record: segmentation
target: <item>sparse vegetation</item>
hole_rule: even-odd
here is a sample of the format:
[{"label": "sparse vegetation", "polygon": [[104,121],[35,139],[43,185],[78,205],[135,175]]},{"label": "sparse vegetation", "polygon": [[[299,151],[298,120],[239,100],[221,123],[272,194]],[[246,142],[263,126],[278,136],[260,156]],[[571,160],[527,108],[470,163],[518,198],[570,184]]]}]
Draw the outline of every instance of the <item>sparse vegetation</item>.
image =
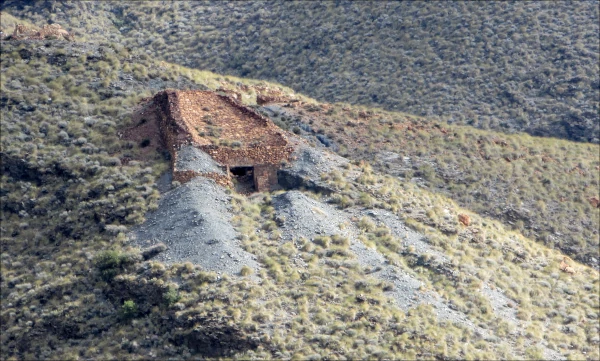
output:
[{"label": "sparse vegetation", "polygon": [[[461,109],[450,109],[444,92],[433,92],[429,98],[413,89],[435,65],[423,61],[431,52],[406,54],[408,60],[419,62],[412,73],[403,64],[397,68],[412,79],[411,84],[389,84],[387,79],[373,80],[372,89],[360,89],[355,82],[382,64],[361,64],[367,53],[352,31],[339,40],[339,32],[303,49],[303,39],[281,45],[305,21],[320,21],[322,7],[334,14],[336,4],[310,4],[288,33],[270,23],[269,14],[292,8],[289,16],[299,16],[294,4],[277,4],[261,10],[255,4],[199,3],[174,2],[164,7],[151,3],[52,3],[19,9],[33,24],[48,19],[63,23],[81,42],[71,43],[48,40],[38,47],[26,42],[1,42],[0,155],[3,161],[0,182],[0,273],[0,338],[2,359],[203,359],[207,358],[272,359],[376,358],[387,359],[539,359],[551,350],[570,359],[599,360],[600,275],[587,265],[572,261],[576,274],[559,271],[560,249],[587,263],[597,255],[599,214],[587,198],[599,195],[598,145],[499,133],[446,124],[413,116],[344,104],[323,104],[303,96],[297,114],[278,114],[280,125],[304,136],[324,136],[318,141],[354,161],[319,178],[335,192],[331,196],[305,191],[311,199],[349,213],[387,210],[424,235],[423,241],[448,261],[405,245],[402,234],[369,216],[352,217],[336,234],[285,239],[281,227],[287,220],[276,213],[270,194],[241,195],[229,190],[239,244],[261,264],[256,271],[245,265],[237,275],[210,272],[190,263],[164,264],[151,259],[157,252],[132,248],[124,235],[159,205],[155,181],[169,166],[162,152],[139,156],[153,147],[120,139],[119,132],[131,124],[132,107],[161,87],[224,89],[239,91],[245,104],[256,104],[256,86],[268,86],[289,94],[292,90],[278,85],[215,74],[155,60],[154,51],[183,64],[182,48],[211,47],[211,53],[187,52],[191,63],[261,77],[275,77],[252,65],[268,50],[273,62],[287,60],[292,47],[301,47],[298,57],[327,45],[331,51],[326,65],[316,54],[302,62],[326,70],[330,63],[347,72],[347,65],[334,60],[344,46],[347,59],[360,59],[351,92],[346,85],[313,87],[323,75],[322,71],[309,78],[301,66],[294,71],[275,63],[269,70],[303,89],[313,89],[319,96],[402,107],[418,113],[432,101],[441,103],[426,114],[446,113],[484,127],[485,117],[468,113],[477,106],[480,87],[466,88],[464,78],[453,85]],[[385,261],[420,281],[423,294],[432,291],[468,319],[469,325],[439,320],[433,306],[422,305],[403,311],[388,296],[395,284],[375,278],[357,260],[343,228],[356,229],[356,240],[384,255]],[[574,107],[573,96],[587,109],[597,109],[588,86],[598,77],[584,64],[574,64],[573,73],[584,72],[584,80],[574,83],[581,95],[564,95],[554,108],[544,101],[515,115],[527,118],[530,110],[551,109],[550,117],[532,125],[544,132],[557,124],[555,118]],[[519,4],[462,5],[465,14],[491,14],[509,5],[523,21],[513,26],[529,26],[529,6],[539,6],[535,29],[549,23],[550,6]],[[430,30],[438,24],[431,5],[410,18],[401,34]],[[378,2],[372,10],[352,12],[362,27],[389,27]],[[574,43],[575,54],[563,43],[550,54],[572,54],[575,63],[592,56],[584,54],[598,39],[588,36]],[[513,111],[494,100],[489,113],[490,128],[502,128],[502,118]],[[562,18],[598,17],[597,11],[579,3],[563,12]],[[552,63],[547,71],[549,93],[567,78]],[[479,77],[494,71],[497,54],[483,59]],[[484,292],[501,292],[505,305],[493,304]],[[475,18],[467,15],[463,31],[467,42]],[[216,55],[226,42],[232,58],[222,60]],[[255,42],[259,49],[244,59],[245,44]],[[500,34],[520,35],[504,25],[493,27]],[[557,30],[553,26],[539,39],[545,44]],[[503,70],[523,49],[502,59]],[[469,214],[470,226],[459,224],[458,214]],[[538,65],[538,57],[530,54],[523,66]],[[512,101],[528,83],[516,82]],[[231,39],[224,41],[221,30],[235,28]],[[1,26],[18,20],[3,13]],[[346,9],[362,9],[358,3],[339,4]],[[417,48],[414,40],[402,35],[400,40]],[[325,215],[317,206],[311,210],[316,218]],[[371,97],[384,85],[386,96]],[[201,16],[204,22],[187,21],[190,16]],[[423,99],[422,105],[410,103],[415,96]],[[279,49],[266,49],[264,38]],[[217,142],[220,129],[209,129]],[[453,27],[440,28],[439,38]],[[531,129],[512,122],[513,129]],[[594,135],[594,124],[583,131]],[[429,87],[444,87],[438,83],[426,82]],[[598,29],[592,24],[583,33]]]},{"label": "sparse vegetation", "polygon": [[106,281],[110,281],[118,274],[123,271],[126,265],[132,263],[131,260],[132,257],[114,250],[112,251],[106,251],[101,253],[96,257],[95,262],[96,266],[100,272],[102,278]]},{"label": "sparse vegetation", "polygon": [[[154,2],[103,2],[9,7],[17,15],[26,15],[31,22],[46,23],[49,18],[64,25],[80,40],[113,41],[129,48],[143,47],[147,54],[172,63],[220,73],[280,82],[322,101],[370,105],[465,125],[505,132],[525,131],[530,134],[588,142],[600,142],[598,87],[599,10],[594,1],[564,2],[438,2],[424,7],[418,2],[381,2],[374,4],[348,1],[299,3],[283,2],[267,7],[261,2],[177,2],[170,3]],[[313,37],[302,36],[307,29],[312,29]],[[142,67],[134,73],[143,75],[147,68]]]},{"label": "sparse vegetation", "polygon": [[[152,94],[147,82],[159,78],[163,87],[173,86],[175,81],[190,87],[204,87],[190,78],[204,79],[214,87],[219,86],[219,76],[180,68],[161,69],[148,59],[131,53],[116,44],[46,42],[40,54],[26,42],[2,42],[0,124],[0,156],[2,160],[2,174],[0,180],[0,228],[2,247],[1,326],[2,358],[19,356],[25,359],[126,358],[137,352],[144,357],[169,357],[175,348],[163,349],[168,343],[165,330],[160,329],[164,316],[185,307],[189,316],[193,304],[200,305],[200,314],[214,306],[199,301],[232,292],[232,285],[213,289],[206,286],[218,282],[215,275],[204,273],[193,267],[189,271],[157,264],[147,271],[151,274],[139,275],[141,255],[124,244],[128,227],[140,223],[148,210],[156,209],[159,196],[154,184],[156,178],[169,167],[162,153],[151,154],[143,161],[134,161],[143,148],[119,138],[119,131],[129,125],[132,108],[144,97]],[[185,275],[193,284],[185,293],[173,286],[172,278]],[[57,63],[50,60],[56,54],[66,54],[66,61]],[[128,82],[128,91],[116,89],[113,85],[121,81]],[[145,335],[155,335],[160,338],[148,345]],[[239,304],[226,312],[231,315],[244,308]],[[48,345],[62,345],[68,339],[69,346],[50,349]],[[211,311],[216,320],[225,316]]]},{"label": "sparse vegetation", "polygon": [[[370,171],[369,167],[362,166],[360,169],[374,177],[374,184],[378,185],[373,191],[374,198],[391,200],[396,202],[381,203],[383,207],[405,218],[407,223],[427,235],[427,241],[437,249],[448,254],[452,254],[452,265],[444,265],[430,256],[415,256],[414,249],[402,246],[402,240],[392,235],[386,227],[377,226],[368,218],[362,217],[356,225],[363,230],[365,243],[372,242],[388,259],[390,263],[402,265],[426,278],[427,283],[469,316],[478,324],[487,324],[486,329],[495,331],[499,337],[507,336],[506,324],[497,325],[497,319],[491,317],[491,305],[482,297],[472,292],[481,288],[483,283],[491,283],[495,289],[500,289],[518,305],[517,317],[530,326],[526,335],[530,339],[545,339],[554,347],[564,350],[566,337],[581,337],[573,343],[586,343],[584,334],[589,334],[595,327],[587,328],[579,334],[567,331],[562,325],[577,321],[578,316],[572,316],[566,311],[575,307],[580,313],[597,315],[597,311],[590,312],[586,299],[592,295],[582,287],[575,297],[577,287],[562,290],[557,294],[554,288],[584,282],[587,277],[598,280],[598,272],[586,267],[587,275],[573,278],[565,273],[557,274],[560,253],[535,243],[516,232],[505,229],[500,223],[473,214],[472,231],[464,230],[448,233],[449,225],[457,223],[457,214],[464,212],[452,202],[442,196],[425,191],[410,183],[402,183],[388,176],[380,176]],[[340,193],[356,197],[362,189],[359,176],[356,180],[346,179],[343,185],[337,184]],[[559,316],[551,310],[561,310],[561,320],[556,323],[542,325],[539,321],[547,320],[548,313]],[[537,348],[523,348],[518,352],[528,357],[539,356],[541,351]],[[406,205],[411,204],[410,208],[395,209],[392,203]],[[456,273],[449,279],[444,267],[449,267]],[[482,345],[482,349],[499,351],[497,346]],[[568,357],[581,357],[579,351],[572,351]],[[526,282],[535,273],[536,283]],[[503,272],[495,272],[497,265],[502,265]],[[334,179],[333,173],[327,178]],[[585,353],[592,349],[588,346]],[[436,212],[427,213],[428,209]]]},{"label": "sparse vegetation", "polygon": [[[447,195],[464,207],[481,214],[487,214],[502,221],[514,229],[551,247],[560,249],[573,258],[598,267],[600,259],[600,208],[595,207],[589,199],[600,193],[600,150],[598,146],[522,135],[507,135],[461,126],[445,125],[423,118],[379,110],[371,110],[346,104],[327,105],[329,109],[336,109],[335,116],[323,107],[308,118],[302,115],[302,110],[314,106],[308,105],[288,110],[295,120],[294,124],[306,126],[318,119],[319,129],[327,133],[337,132],[335,143],[345,145],[337,150],[340,154],[356,160],[366,160],[378,171],[413,182],[424,188]],[[365,206],[374,205],[367,191],[354,197],[340,192],[333,197],[335,202],[347,206],[359,203]],[[364,170],[357,180],[362,186],[377,185],[371,165],[364,165]],[[338,129],[352,114],[371,113],[354,126]],[[329,175],[335,179],[342,174]],[[385,199],[388,204],[394,199]]]}]

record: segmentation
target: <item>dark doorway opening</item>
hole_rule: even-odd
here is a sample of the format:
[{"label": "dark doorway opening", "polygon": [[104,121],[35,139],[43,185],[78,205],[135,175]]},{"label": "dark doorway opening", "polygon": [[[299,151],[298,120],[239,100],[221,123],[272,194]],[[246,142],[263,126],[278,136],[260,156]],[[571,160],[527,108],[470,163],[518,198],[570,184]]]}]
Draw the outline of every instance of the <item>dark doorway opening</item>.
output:
[{"label": "dark doorway opening", "polygon": [[235,188],[238,193],[250,193],[254,192],[256,188],[254,181],[254,167],[247,167],[243,166],[241,167],[231,167],[230,171]]}]

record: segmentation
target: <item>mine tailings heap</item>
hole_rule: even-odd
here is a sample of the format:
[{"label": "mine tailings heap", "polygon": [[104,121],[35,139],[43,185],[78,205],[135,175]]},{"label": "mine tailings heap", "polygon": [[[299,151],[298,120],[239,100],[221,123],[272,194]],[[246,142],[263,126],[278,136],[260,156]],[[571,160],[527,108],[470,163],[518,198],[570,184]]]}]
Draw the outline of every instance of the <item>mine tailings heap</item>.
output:
[{"label": "mine tailings heap", "polygon": [[[174,180],[185,182],[196,176],[202,176],[214,179],[219,185],[231,184],[232,177],[239,177],[257,191],[269,191],[277,187],[277,171],[288,158],[293,150],[284,133],[269,119],[250,108],[243,105],[233,98],[210,91],[188,91],[166,90],[156,94],[153,98],[162,141],[170,153]],[[205,152],[227,170],[224,174],[209,174],[187,169],[183,170],[177,169],[179,150],[186,146],[193,146]]]}]

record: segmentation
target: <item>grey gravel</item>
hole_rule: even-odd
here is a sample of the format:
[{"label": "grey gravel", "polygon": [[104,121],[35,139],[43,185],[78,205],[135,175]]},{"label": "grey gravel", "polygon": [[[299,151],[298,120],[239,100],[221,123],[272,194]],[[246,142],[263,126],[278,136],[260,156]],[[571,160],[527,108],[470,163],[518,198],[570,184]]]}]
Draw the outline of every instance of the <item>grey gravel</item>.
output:
[{"label": "grey gravel", "polygon": [[429,254],[436,257],[439,261],[449,262],[448,257],[441,252],[434,249],[431,245],[424,241],[425,237],[420,233],[406,226],[399,216],[385,209],[375,209],[371,210],[362,210],[359,214],[373,218],[378,225],[384,225],[389,228],[393,235],[401,239],[403,246],[413,246],[416,254]]},{"label": "grey gravel", "polygon": [[295,159],[289,166],[288,169],[304,177],[309,178],[314,181],[319,181],[321,173],[328,173],[334,170],[340,170],[342,166],[348,163],[347,159],[323,149],[315,148],[308,145],[301,141],[292,155]]},{"label": "grey gravel", "polygon": [[221,166],[217,162],[213,160],[211,156],[194,146],[186,145],[181,147],[178,152],[175,164],[175,169],[179,171],[191,170],[200,173],[212,173],[225,174]]},{"label": "grey gravel", "polygon": [[222,188],[209,179],[198,177],[164,194],[159,203],[158,210],[147,215],[145,223],[132,231],[130,237],[135,245],[145,248],[162,242],[167,246],[167,250],[153,259],[170,264],[189,261],[199,265],[207,270],[234,275],[239,273],[243,265],[253,268],[256,273],[260,265],[255,261],[255,256],[243,250],[237,237],[237,233],[231,224],[230,198]]},{"label": "grey gravel", "polygon": [[300,191],[288,191],[274,197],[273,196],[272,203],[278,218],[283,221],[281,228],[283,232],[283,240],[289,240],[293,238],[303,237],[311,239],[319,235],[324,235],[343,234],[339,226],[345,220],[337,215],[335,209],[328,205],[308,197]]},{"label": "grey gravel", "polygon": [[163,194],[170,190],[171,190],[172,186],[171,181],[172,183],[172,173],[171,171],[167,171],[160,176],[156,182],[156,186],[158,190],[161,194]]},{"label": "grey gravel", "polygon": [[[320,235],[330,236],[335,234],[348,237],[350,241],[350,249],[356,257],[358,263],[364,268],[371,270],[369,276],[390,282],[394,285],[393,290],[386,292],[388,296],[394,299],[399,307],[405,311],[424,303],[433,305],[439,318],[465,324],[473,328],[477,328],[465,315],[450,308],[439,295],[431,291],[421,292],[422,283],[416,277],[397,267],[388,263],[384,256],[375,249],[370,248],[357,239],[359,232],[350,220],[354,212],[339,211],[330,205],[311,198],[299,191],[289,191],[272,198],[272,202],[278,218],[282,223],[281,227],[283,241],[288,241],[301,236],[311,240]],[[423,236],[411,230],[411,237],[418,240]]]}]

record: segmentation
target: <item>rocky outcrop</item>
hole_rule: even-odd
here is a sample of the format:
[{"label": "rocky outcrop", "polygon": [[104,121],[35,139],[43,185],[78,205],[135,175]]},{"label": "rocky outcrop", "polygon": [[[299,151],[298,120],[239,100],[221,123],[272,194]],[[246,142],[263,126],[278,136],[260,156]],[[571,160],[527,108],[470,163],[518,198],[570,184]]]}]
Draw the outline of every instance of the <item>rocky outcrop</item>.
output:
[{"label": "rocky outcrop", "polygon": [[299,172],[292,169],[282,169],[277,172],[278,183],[282,188],[290,190],[297,189],[306,189],[316,193],[319,193],[327,195],[331,194],[336,191],[333,189],[324,182],[318,181],[302,175]]},{"label": "rocky outcrop", "polygon": [[559,267],[560,270],[566,273],[573,274],[577,273],[576,272],[574,268],[572,267],[566,262],[568,258],[567,257],[563,257],[563,259],[560,264]]},{"label": "rocky outcrop", "polygon": [[289,102],[293,100],[290,95],[284,94],[281,90],[277,89],[273,89],[268,87],[262,86],[256,86],[255,89],[257,93],[256,101],[258,105],[264,105],[270,103],[278,103]]},{"label": "rocky outcrop", "polygon": [[209,315],[196,315],[192,317],[185,315],[186,317],[178,317],[174,320],[176,326],[172,340],[177,345],[184,345],[198,354],[208,357],[225,357],[234,355],[237,353],[252,349],[256,349],[259,345],[264,343],[257,339],[246,336],[237,324],[227,324]]},{"label": "rocky outcrop", "polygon": [[39,30],[37,30],[26,27],[22,24],[17,24],[12,34],[8,40],[35,40],[58,39],[70,41],[75,41],[74,36],[64,29],[58,24],[45,25]]}]

